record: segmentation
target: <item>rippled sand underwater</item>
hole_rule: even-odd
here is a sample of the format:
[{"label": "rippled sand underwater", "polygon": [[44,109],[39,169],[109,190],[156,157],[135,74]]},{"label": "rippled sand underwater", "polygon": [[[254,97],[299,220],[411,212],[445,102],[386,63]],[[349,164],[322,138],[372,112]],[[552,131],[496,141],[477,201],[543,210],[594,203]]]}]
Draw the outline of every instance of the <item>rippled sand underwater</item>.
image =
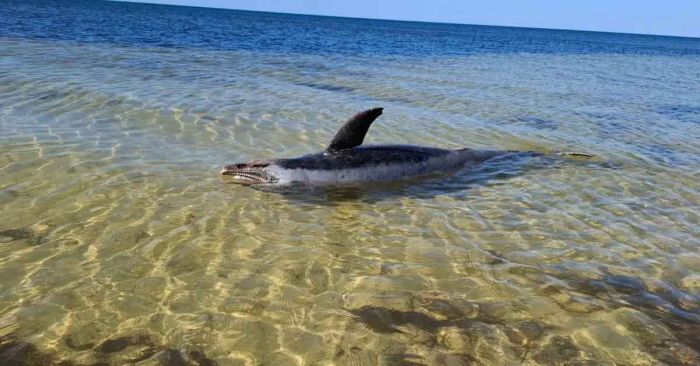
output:
[{"label": "rippled sand underwater", "polygon": [[[1,38],[0,51],[0,355],[17,363],[223,365],[462,365],[696,365],[700,363],[700,263],[699,245],[700,59],[692,57],[597,54],[487,54],[464,57],[341,57],[125,46]],[[238,186],[216,173],[221,165],[256,158],[289,157],[323,149],[341,122],[358,110],[383,105],[385,113],[368,134],[368,141],[540,151],[579,150],[597,154],[595,159],[524,158],[500,160],[413,182],[339,189],[264,190]]]}]

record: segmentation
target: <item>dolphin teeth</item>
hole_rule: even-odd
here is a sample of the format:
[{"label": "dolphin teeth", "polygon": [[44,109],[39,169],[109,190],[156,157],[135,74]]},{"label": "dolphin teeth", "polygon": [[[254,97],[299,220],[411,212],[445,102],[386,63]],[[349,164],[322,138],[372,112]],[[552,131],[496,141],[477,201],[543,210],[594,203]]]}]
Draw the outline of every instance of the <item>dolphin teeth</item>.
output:
[{"label": "dolphin teeth", "polygon": [[262,183],[270,181],[269,177],[265,174],[261,172],[249,171],[238,171],[225,168],[221,171],[221,175],[227,175],[240,180],[247,181],[251,181],[251,183]]}]

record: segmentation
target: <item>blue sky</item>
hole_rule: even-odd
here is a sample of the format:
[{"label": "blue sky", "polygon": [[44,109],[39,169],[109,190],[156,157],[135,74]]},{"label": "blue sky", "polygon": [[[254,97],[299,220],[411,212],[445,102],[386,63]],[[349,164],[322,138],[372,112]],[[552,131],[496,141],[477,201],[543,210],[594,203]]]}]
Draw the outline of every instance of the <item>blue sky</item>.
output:
[{"label": "blue sky", "polygon": [[142,0],[141,2],[279,12],[370,18],[427,21],[457,23],[517,26],[564,29],[572,29],[700,37],[700,0],[530,0],[526,1],[516,0],[323,0],[165,0]]}]

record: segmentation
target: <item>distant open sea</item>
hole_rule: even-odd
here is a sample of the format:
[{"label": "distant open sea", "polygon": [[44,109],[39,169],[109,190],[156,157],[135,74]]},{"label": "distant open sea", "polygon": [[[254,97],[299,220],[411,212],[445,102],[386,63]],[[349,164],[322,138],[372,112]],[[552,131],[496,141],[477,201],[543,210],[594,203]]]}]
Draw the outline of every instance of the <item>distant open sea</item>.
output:
[{"label": "distant open sea", "polygon": [[[700,39],[605,33],[341,18],[96,1],[5,1],[0,1],[0,365],[319,365],[700,365]],[[260,158],[291,157],[324,149],[341,123],[358,111],[377,106],[386,108],[365,142],[540,151],[576,150],[596,154],[594,159],[535,157],[500,160],[409,183],[279,192],[235,185],[217,174],[221,165]]]}]

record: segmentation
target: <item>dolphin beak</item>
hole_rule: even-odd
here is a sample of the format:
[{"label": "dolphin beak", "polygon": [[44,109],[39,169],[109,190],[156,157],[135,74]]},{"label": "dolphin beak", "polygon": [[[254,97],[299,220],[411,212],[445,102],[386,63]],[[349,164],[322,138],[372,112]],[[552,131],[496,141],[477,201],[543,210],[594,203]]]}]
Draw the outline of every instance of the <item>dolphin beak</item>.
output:
[{"label": "dolphin beak", "polygon": [[232,175],[234,174],[236,170],[236,166],[234,165],[227,165],[223,167],[220,172],[221,175]]},{"label": "dolphin beak", "polygon": [[266,162],[252,162],[250,163],[242,163],[223,166],[219,174],[224,175],[231,176],[236,183],[244,184],[248,185],[253,184],[258,184],[269,183],[275,180],[263,169],[270,164]]}]

